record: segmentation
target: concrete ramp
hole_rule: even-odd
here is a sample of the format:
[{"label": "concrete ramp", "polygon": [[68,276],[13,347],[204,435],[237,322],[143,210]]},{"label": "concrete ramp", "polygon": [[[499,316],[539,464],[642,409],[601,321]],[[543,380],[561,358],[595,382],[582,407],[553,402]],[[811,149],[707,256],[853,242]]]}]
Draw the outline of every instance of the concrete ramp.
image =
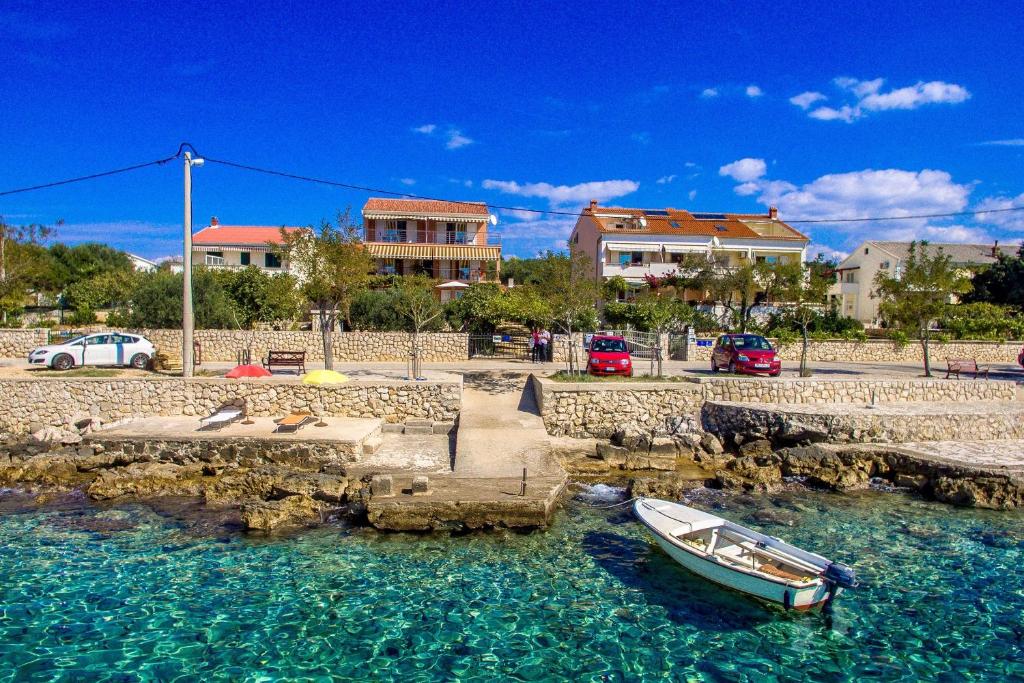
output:
[{"label": "concrete ramp", "polygon": [[564,477],[565,473],[552,453],[551,441],[540,416],[528,375],[516,373],[480,373],[466,376],[456,441],[454,476],[461,478],[520,478],[524,467],[528,470],[528,478],[541,477]]}]

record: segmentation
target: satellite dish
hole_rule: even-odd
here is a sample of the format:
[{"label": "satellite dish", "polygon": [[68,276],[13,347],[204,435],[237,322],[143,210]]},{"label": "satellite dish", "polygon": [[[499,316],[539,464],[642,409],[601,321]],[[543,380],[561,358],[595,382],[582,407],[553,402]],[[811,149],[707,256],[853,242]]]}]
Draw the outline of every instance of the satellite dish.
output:
[{"label": "satellite dish", "polygon": [[639,219],[639,224],[642,228],[646,228],[647,226],[647,222],[646,218],[641,216]]},{"label": "satellite dish", "polygon": [[492,226],[496,226],[498,223],[498,219],[496,215],[492,214],[490,214],[488,219],[490,223]]}]

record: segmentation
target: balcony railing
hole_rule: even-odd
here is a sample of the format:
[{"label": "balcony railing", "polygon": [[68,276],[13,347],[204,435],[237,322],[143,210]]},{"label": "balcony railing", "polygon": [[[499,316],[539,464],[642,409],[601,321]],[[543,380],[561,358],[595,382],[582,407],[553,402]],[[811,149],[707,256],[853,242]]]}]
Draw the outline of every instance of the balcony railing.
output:
[{"label": "balcony railing", "polygon": [[451,233],[424,231],[397,231],[379,230],[367,234],[366,242],[460,245],[477,246],[501,246],[501,235],[456,233]]},{"label": "balcony railing", "polygon": [[223,266],[227,265],[226,259],[222,257],[206,254],[205,257],[205,265],[210,266]]}]

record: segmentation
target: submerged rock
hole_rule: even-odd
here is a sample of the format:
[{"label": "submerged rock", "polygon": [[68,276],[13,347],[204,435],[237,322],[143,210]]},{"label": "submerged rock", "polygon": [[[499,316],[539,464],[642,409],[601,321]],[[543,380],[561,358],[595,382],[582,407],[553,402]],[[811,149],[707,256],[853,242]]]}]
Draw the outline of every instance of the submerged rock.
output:
[{"label": "submerged rock", "polygon": [[249,501],[242,504],[240,511],[242,524],[248,530],[268,532],[284,527],[312,521],[319,518],[320,509],[312,498],[302,495],[293,495],[278,500],[262,501]]}]

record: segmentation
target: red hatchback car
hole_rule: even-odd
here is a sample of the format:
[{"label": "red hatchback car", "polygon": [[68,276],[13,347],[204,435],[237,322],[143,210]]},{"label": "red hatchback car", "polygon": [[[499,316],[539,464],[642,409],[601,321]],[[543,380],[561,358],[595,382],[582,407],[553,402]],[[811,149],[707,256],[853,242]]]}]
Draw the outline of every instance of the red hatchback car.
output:
[{"label": "red hatchback car", "polygon": [[633,369],[627,343],[624,337],[620,336],[600,335],[594,335],[590,342],[587,367],[589,374],[602,376],[609,375],[632,376]]},{"label": "red hatchback car", "polygon": [[711,368],[714,373],[724,368],[733,373],[762,374],[777,376],[781,373],[781,361],[776,358],[776,353],[769,341],[762,336],[753,334],[727,334],[718,338],[712,352]]}]

